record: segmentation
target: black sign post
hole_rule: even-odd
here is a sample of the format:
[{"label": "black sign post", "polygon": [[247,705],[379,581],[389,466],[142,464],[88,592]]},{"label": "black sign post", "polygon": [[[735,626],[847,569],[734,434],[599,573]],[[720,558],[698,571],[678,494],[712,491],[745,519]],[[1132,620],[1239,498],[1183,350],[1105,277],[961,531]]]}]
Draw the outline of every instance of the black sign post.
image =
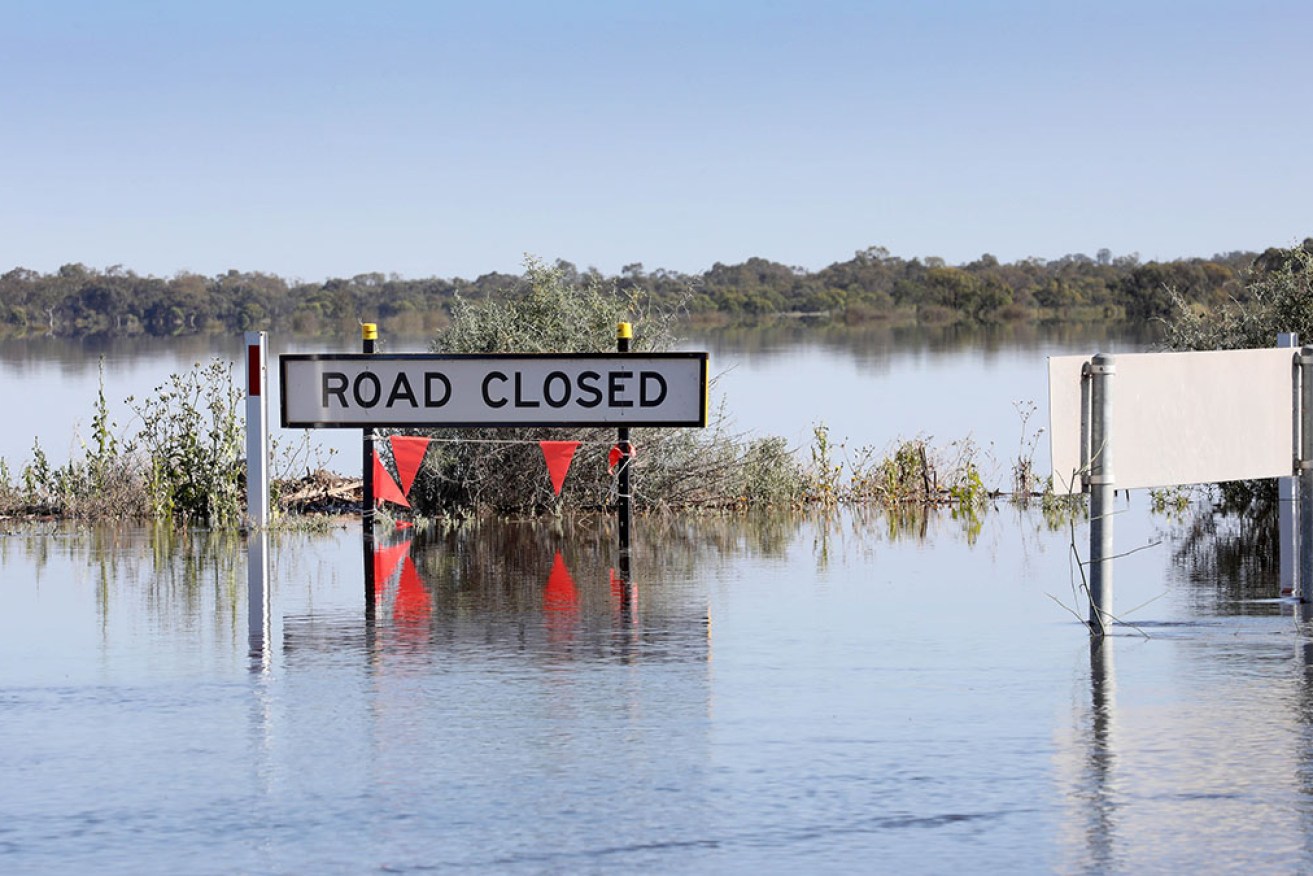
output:
[{"label": "black sign post", "polygon": [[[618,431],[618,447],[619,451],[617,493],[617,520],[619,547],[619,567],[623,585],[627,586],[630,579],[631,486],[630,481],[630,461],[633,456],[628,426],[619,426]],[[630,350],[632,331],[631,323],[621,322],[617,328],[617,353],[628,354]]]},{"label": "black sign post", "polygon": [[[362,497],[361,513],[363,544],[366,616],[372,621],[375,604],[374,555],[375,541],[374,537],[375,503],[374,466],[373,462],[375,433],[373,427],[367,426],[362,429]],[[373,323],[362,323],[362,355],[372,355],[376,352],[377,325]]]}]

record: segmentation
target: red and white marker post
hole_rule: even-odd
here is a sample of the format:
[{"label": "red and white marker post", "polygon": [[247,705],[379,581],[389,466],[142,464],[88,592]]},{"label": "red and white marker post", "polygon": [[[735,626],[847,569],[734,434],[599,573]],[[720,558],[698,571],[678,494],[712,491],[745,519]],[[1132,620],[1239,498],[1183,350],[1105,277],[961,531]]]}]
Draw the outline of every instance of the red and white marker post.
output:
[{"label": "red and white marker post", "polygon": [[266,332],[246,332],[245,336],[246,352],[246,456],[247,524],[251,527],[265,528],[269,523],[268,440],[267,403],[264,391],[266,384]]}]

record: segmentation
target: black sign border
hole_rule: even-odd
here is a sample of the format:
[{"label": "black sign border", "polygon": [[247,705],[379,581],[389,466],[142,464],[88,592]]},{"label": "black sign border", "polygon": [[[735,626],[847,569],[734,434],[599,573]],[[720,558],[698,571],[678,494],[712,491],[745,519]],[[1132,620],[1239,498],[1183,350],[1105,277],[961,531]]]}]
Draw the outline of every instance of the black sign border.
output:
[{"label": "black sign border", "polygon": [[[280,422],[282,428],[421,429],[477,428],[498,429],[527,428],[587,428],[610,427],[647,428],[678,427],[706,427],[708,419],[709,354],[705,352],[648,352],[618,353],[596,353],[444,354],[409,353],[377,354],[353,353],[306,353],[280,354],[279,359]],[[287,407],[287,370],[289,362],[300,361],[377,362],[392,361],[419,362],[465,361],[567,361],[581,359],[623,362],[636,359],[659,360],[701,360],[699,420],[602,420],[479,422],[388,421],[384,423],[343,422],[334,420],[289,422]]]}]

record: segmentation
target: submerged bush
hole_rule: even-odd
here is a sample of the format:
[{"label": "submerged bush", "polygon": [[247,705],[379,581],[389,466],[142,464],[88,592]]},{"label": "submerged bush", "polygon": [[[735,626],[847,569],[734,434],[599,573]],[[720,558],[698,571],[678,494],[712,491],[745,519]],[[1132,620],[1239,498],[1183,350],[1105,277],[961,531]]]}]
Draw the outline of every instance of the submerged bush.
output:
[{"label": "submerged bush", "polygon": [[[983,479],[978,448],[967,439],[935,450],[922,438],[904,441],[884,455],[865,447],[849,457],[845,446],[832,442],[825,426],[816,427],[809,465],[803,465],[782,437],[751,438],[729,433],[721,410],[706,429],[632,429],[630,438],[638,451],[631,464],[631,482],[636,507],[646,509],[715,506],[875,503],[886,505],[950,505],[974,514],[991,494]],[[606,459],[617,438],[615,428],[440,429],[429,433],[434,440],[408,497],[417,512],[426,516],[462,515],[477,512],[526,513],[610,507],[616,500],[615,478]],[[530,259],[520,289],[514,296],[476,301],[457,300],[450,325],[437,335],[431,348],[438,353],[593,353],[614,351],[617,322],[632,322],[635,352],[667,350],[673,346],[677,310],[655,308],[641,295],[606,286],[597,276],[573,283],[560,271]],[[551,492],[538,440],[579,440],[581,444],[559,499]]]},{"label": "submerged bush", "polygon": [[11,483],[8,466],[0,462],[0,507],[9,514],[47,515],[80,519],[155,519],[227,527],[239,524],[244,504],[243,421],[238,415],[240,395],[232,380],[232,365],[218,361],[174,376],[143,400],[126,400],[139,422],[137,432],[125,437],[117,434],[110,420],[102,382],[93,413],[90,439],[81,441],[82,453],[60,467],[51,464],[39,441],[34,442],[31,460],[19,471],[17,483]]},{"label": "submerged bush", "polygon": [[82,441],[82,456],[73,458],[64,466],[51,466],[38,440],[34,441],[31,461],[21,469],[19,487],[10,487],[8,466],[0,466],[3,483],[0,493],[9,509],[81,519],[142,516],[148,502],[138,463],[114,434],[103,387],[103,364],[102,379],[94,409],[90,441]]},{"label": "submerged bush", "polygon": [[237,416],[241,397],[232,380],[232,365],[216,360],[206,367],[173,376],[144,400],[128,399],[128,404],[141,420],[141,429],[129,444],[130,451],[140,451],[146,471],[146,487],[150,511],[155,517],[207,522],[217,526],[235,526],[240,522],[244,501],[244,468],[242,464],[244,445],[244,421]]},{"label": "submerged bush", "polygon": [[[1304,345],[1313,340],[1313,237],[1290,249],[1269,249],[1252,264],[1242,297],[1211,311],[1191,304],[1175,290],[1168,289],[1174,305],[1173,315],[1166,322],[1166,345],[1173,350],[1267,349],[1275,344],[1279,333],[1296,332]],[[1268,529],[1276,527],[1276,480],[1265,479],[1216,484],[1212,487],[1220,499],[1210,512],[1224,515],[1248,515]]]},{"label": "submerged bush", "polygon": [[[429,433],[435,440],[409,497],[418,512],[433,515],[485,511],[523,513],[572,507],[603,508],[615,502],[615,479],[607,457],[617,438],[616,428],[445,429]],[[670,350],[676,342],[674,329],[683,307],[658,307],[643,293],[620,290],[592,275],[574,283],[560,270],[529,259],[519,292],[509,297],[473,301],[458,297],[448,326],[436,336],[431,350],[441,353],[599,353],[615,351],[617,324],[629,321],[633,330],[632,350],[637,353]],[[793,502],[803,494],[801,471],[781,438],[746,441],[724,432],[720,416],[710,429],[631,429],[630,439],[636,450],[630,473],[635,505],[640,508],[749,501]],[[554,496],[546,476],[538,440],[580,440],[581,444],[559,500]]]},{"label": "submerged bush", "polygon": [[880,451],[868,446],[860,447],[849,456],[846,445],[832,443],[826,427],[820,426],[815,429],[809,485],[811,498],[827,502],[868,502],[888,506],[934,505],[947,504],[965,508],[978,508],[998,490],[991,491],[983,481],[981,452],[971,440],[955,441],[942,448],[932,447],[925,438],[899,439],[888,450]]}]

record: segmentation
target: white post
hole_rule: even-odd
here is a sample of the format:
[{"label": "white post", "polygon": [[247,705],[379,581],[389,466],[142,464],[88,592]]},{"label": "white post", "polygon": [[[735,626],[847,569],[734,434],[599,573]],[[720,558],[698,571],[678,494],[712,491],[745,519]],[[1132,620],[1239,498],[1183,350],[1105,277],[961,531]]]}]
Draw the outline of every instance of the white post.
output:
[{"label": "white post", "polygon": [[267,404],[264,391],[266,383],[266,332],[246,332],[245,336],[246,350],[246,452],[247,524],[251,527],[266,528],[269,522],[268,443]]},{"label": "white post", "polygon": [[246,332],[245,336],[246,362],[246,473],[248,545],[248,639],[251,658],[267,670],[270,606],[268,546],[268,527],[270,512],[270,501],[268,475],[268,429],[266,393],[267,379],[266,332]]},{"label": "white post", "polygon": [[[1301,596],[1302,584],[1297,580],[1296,571],[1297,529],[1298,525],[1296,504],[1297,498],[1297,480],[1294,476],[1278,478],[1279,571],[1281,596]],[[1298,452],[1300,445],[1300,422],[1298,413],[1300,406],[1298,370],[1293,381],[1293,410],[1297,413],[1292,418],[1292,446]],[[1278,333],[1276,347],[1281,348],[1296,348],[1299,342],[1297,333]]]},{"label": "white post", "polygon": [[1089,578],[1090,598],[1089,622],[1092,635],[1101,636],[1106,634],[1111,621],[1112,592],[1113,522],[1115,487],[1111,436],[1112,428],[1112,379],[1116,372],[1115,359],[1112,355],[1098,354],[1091,360],[1089,371],[1091,376],[1090,457],[1090,574]]}]

